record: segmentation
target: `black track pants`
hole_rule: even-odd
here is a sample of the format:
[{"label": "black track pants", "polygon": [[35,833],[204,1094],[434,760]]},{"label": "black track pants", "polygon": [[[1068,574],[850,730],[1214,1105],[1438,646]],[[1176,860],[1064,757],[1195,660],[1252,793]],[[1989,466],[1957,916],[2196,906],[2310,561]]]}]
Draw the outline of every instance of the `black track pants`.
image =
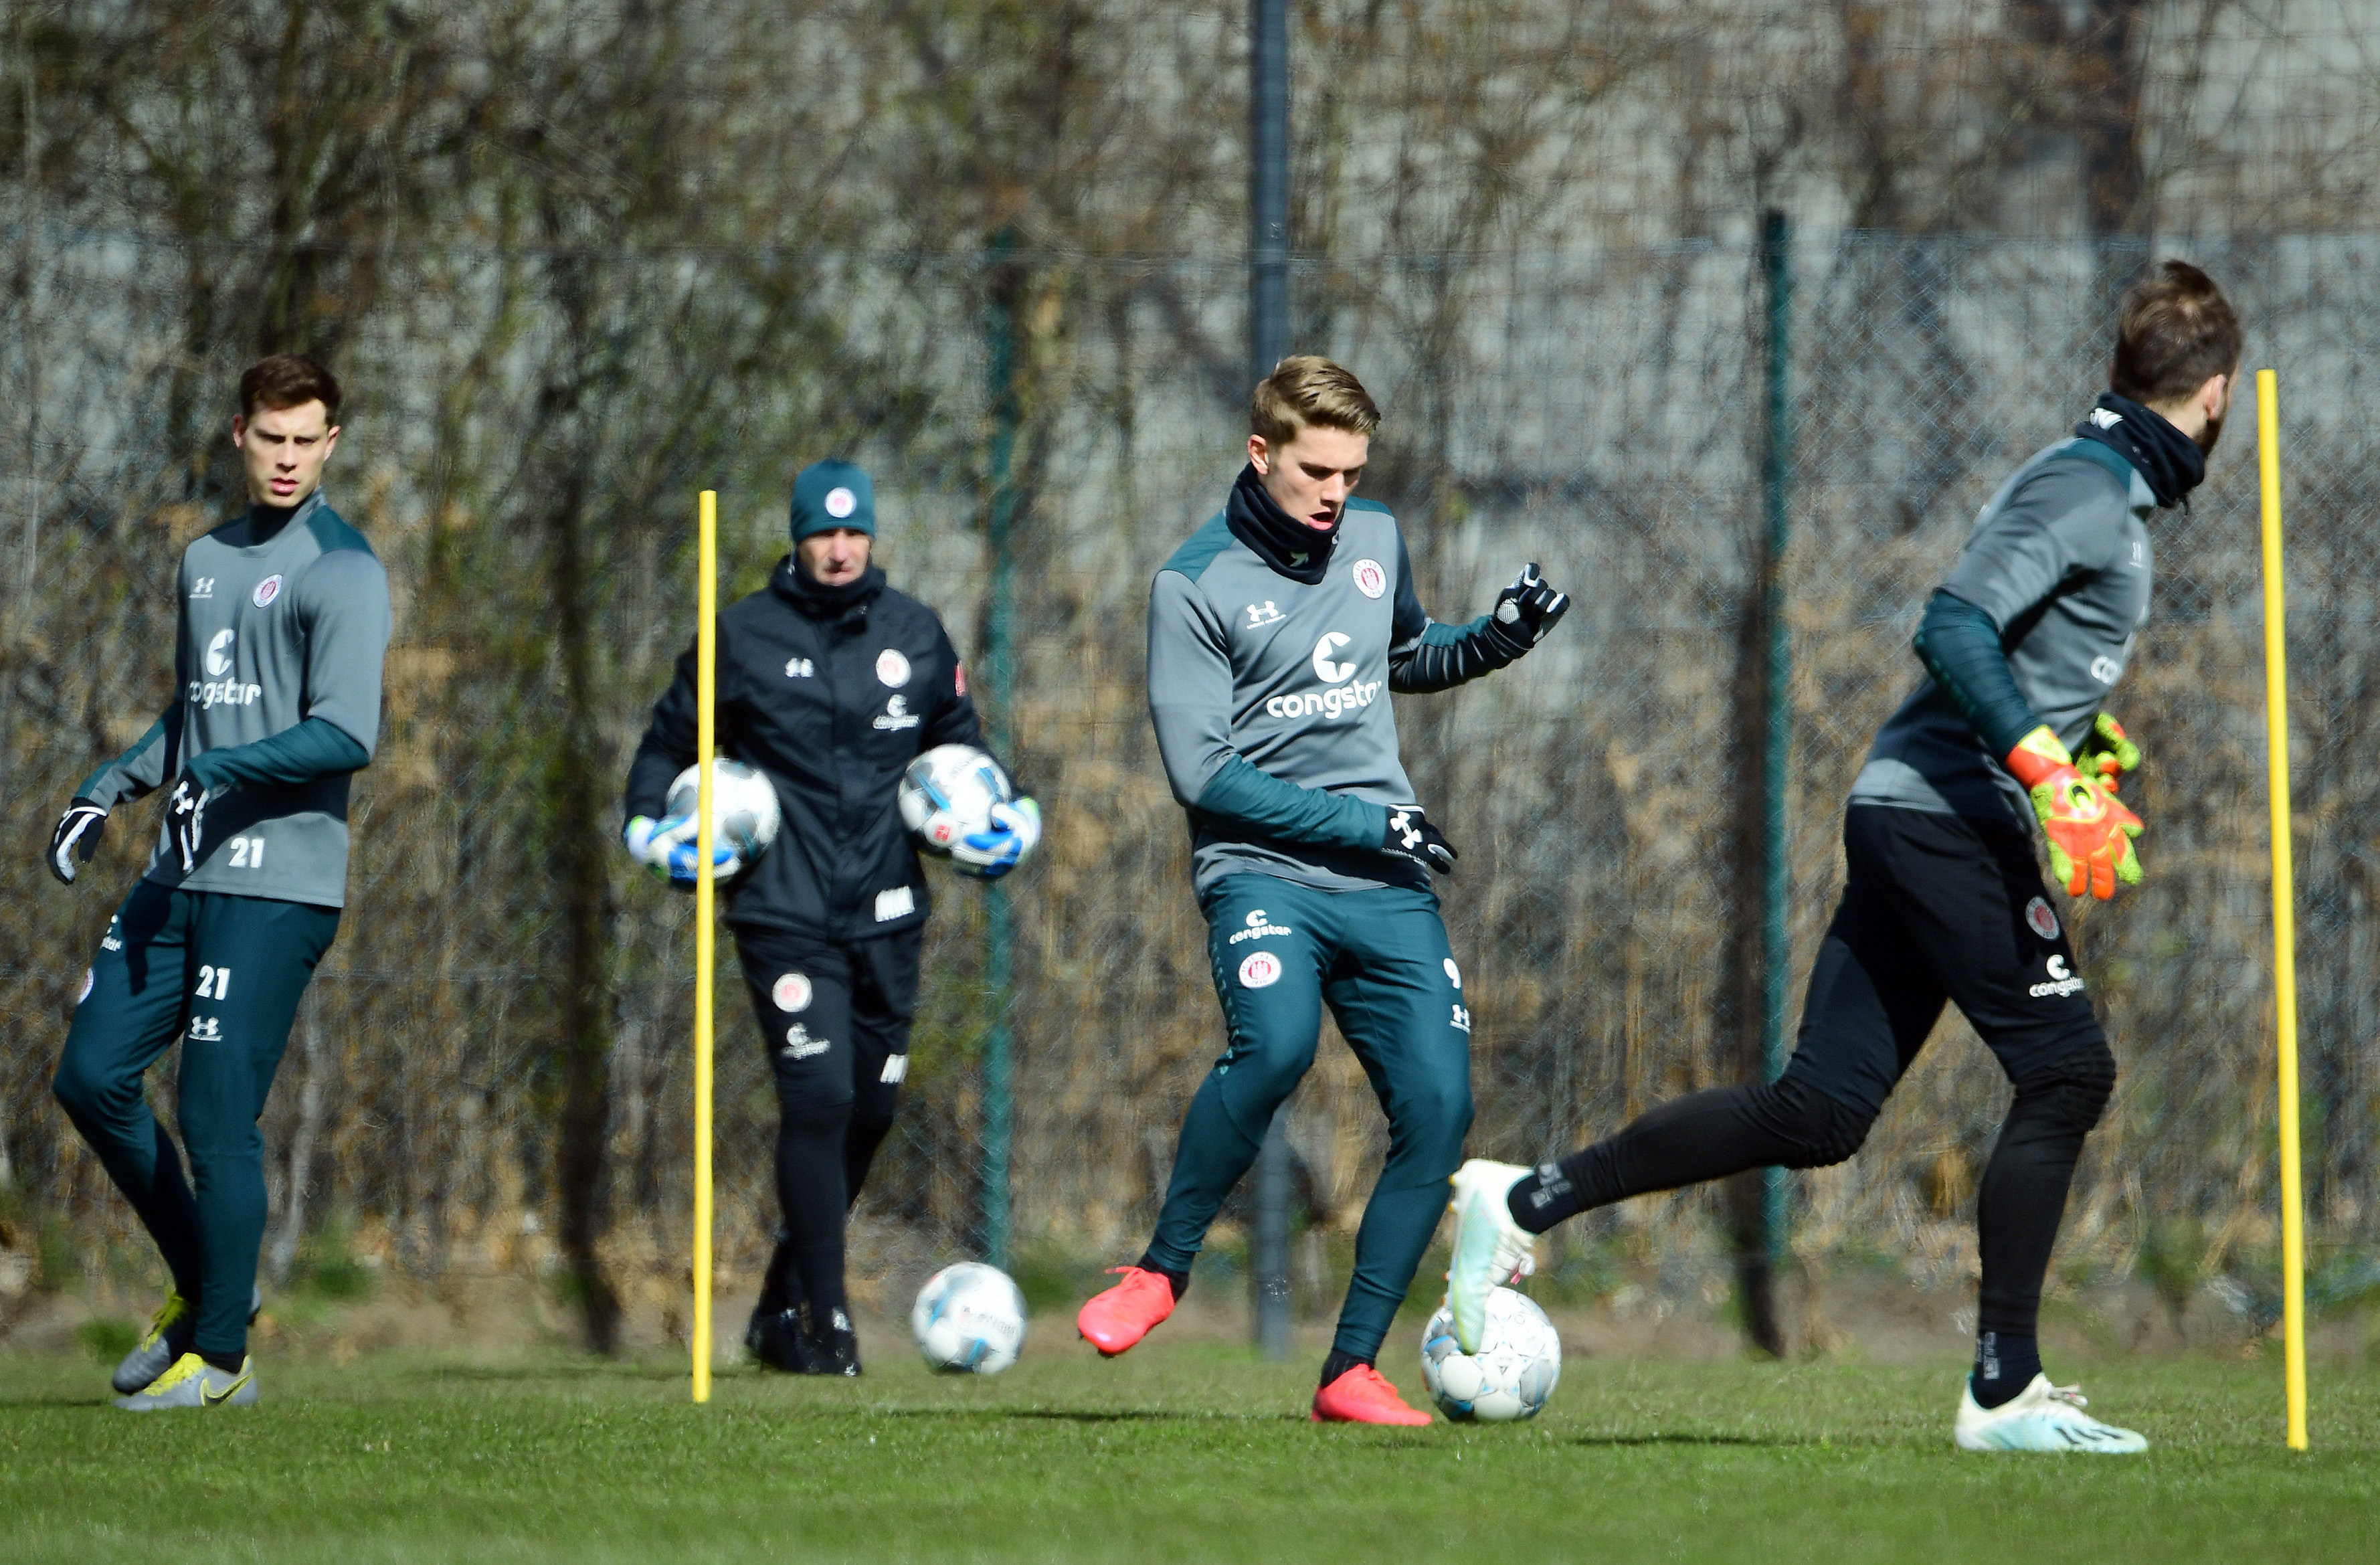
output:
[{"label": "black track pants", "polygon": [[900,1082],[906,1073],[908,1038],[917,992],[922,927],[860,941],[834,942],[801,933],[756,926],[736,928],[738,952],[775,1080],[781,1114],[775,1161],[783,1227],[764,1290],[763,1307],[783,1309],[807,1298],[816,1320],[845,1304],[844,1268],[845,1217],[893,1120]]},{"label": "black track pants", "polygon": [[1539,1228],[1582,1209],[1767,1166],[1809,1168],[1840,1162],[1857,1150],[1890,1092],[1925,1043],[1947,1001],[1957,1004],[2008,1073],[2017,1094],[1979,1190],[1980,1328],[2029,1336],[2081,1145],[2103,1110],[2115,1080],[2114,1062],[2073,967],[2073,952],[2036,867],[2030,838],[2011,827],[1881,806],[1853,806],[1845,821],[1849,880],[1812,974],[1795,1054],[1778,1083],[1712,1089],[1663,1105],[1526,1183],[1518,1196],[1524,1219]]},{"label": "black track pants", "polygon": [[[338,928],[338,909],[249,896],[163,888],[144,880],[136,885],[103,936],[73,1020],[54,1085],[55,1094],[158,1244],[179,1292],[195,1304],[195,1347],[205,1353],[241,1354],[266,1217],[262,1138],[258,1127],[302,992]],[[183,1043],[176,1115],[190,1164],[186,1183],[180,1155],[145,1100],[144,1073],[179,1037]]]}]

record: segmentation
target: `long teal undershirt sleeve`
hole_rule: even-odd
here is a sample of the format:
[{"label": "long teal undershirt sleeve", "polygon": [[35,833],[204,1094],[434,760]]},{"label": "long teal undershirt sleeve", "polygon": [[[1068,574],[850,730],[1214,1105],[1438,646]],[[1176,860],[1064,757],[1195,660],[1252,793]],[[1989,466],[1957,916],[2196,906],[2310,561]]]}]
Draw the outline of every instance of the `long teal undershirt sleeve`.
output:
[{"label": "long teal undershirt sleeve", "polygon": [[1278,841],[1358,850],[1377,850],[1382,846],[1387,831],[1387,807],[1350,796],[1305,787],[1273,777],[1242,758],[1232,758],[1221,766],[1201,792],[1193,808],[1198,813]]},{"label": "long teal undershirt sleeve", "polygon": [[249,744],[206,752],[188,762],[188,773],[210,790],[236,784],[289,784],[304,782],[322,776],[357,770],[368,764],[369,754],[361,743],[328,719],[311,716],[293,727]]},{"label": "long teal undershirt sleeve", "polygon": [[1392,611],[1390,688],[1401,694],[1439,693],[1508,666],[1529,649],[1526,643],[1497,623],[1492,614],[1482,615],[1461,626],[1435,622],[1424,611],[1413,583],[1410,559],[1400,531],[1396,596]]},{"label": "long teal undershirt sleeve", "polygon": [[2022,738],[2043,724],[2014,682],[2001,642],[1999,628],[1987,612],[1945,590],[1937,590],[1928,601],[1912,646],[1925,667],[1997,758],[2009,755]]}]

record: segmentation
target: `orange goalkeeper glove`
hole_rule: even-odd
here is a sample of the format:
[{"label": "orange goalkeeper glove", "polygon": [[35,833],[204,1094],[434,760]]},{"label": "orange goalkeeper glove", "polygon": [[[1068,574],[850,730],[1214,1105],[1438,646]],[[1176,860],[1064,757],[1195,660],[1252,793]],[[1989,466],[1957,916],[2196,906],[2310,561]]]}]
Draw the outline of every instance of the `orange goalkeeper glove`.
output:
[{"label": "orange goalkeeper glove", "polygon": [[2005,759],[2009,770],[2027,788],[2048,843],[2052,873],[2071,897],[2088,893],[2103,901],[2112,897],[2117,882],[2138,884],[2143,874],[2131,840],[2144,829],[2138,817],[2118,800],[2107,784],[2077,770],[2072,757],[2046,723],[2026,735]]},{"label": "orange goalkeeper glove", "polygon": [[2140,769],[2143,757],[2138,746],[2131,740],[2121,724],[2111,715],[2102,710],[2095,717],[2092,733],[2086,736],[2074,757],[2078,771],[2103,783],[2108,793],[2117,793],[2123,775]]}]

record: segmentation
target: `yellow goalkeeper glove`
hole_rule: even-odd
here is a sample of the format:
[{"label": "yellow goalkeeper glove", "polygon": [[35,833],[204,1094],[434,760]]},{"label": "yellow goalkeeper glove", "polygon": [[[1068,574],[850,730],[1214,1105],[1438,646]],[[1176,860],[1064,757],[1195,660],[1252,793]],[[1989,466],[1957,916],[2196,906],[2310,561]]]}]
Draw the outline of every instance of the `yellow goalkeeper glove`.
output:
[{"label": "yellow goalkeeper glove", "polygon": [[2095,715],[2092,733],[2086,736],[2073,758],[2078,771],[2101,782],[2110,794],[2117,793],[2123,775],[2138,770],[2143,762],[2142,751],[2114,717],[2104,710]]}]

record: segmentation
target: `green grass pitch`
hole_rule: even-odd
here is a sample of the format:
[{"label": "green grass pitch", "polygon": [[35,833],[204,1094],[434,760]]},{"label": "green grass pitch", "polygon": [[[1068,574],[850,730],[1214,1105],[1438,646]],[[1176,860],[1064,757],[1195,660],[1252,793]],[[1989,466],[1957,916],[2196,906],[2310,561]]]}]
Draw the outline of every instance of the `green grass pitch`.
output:
[{"label": "green grass pitch", "polygon": [[[2162,1564],[2380,1559],[2380,1372],[2319,1374],[2312,1454],[2280,1449],[2280,1377],[2272,1365],[2136,1361],[2102,1364],[2087,1378],[2095,1407],[2156,1440],[2146,1458],[1980,1457],[1955,1452],[1947,1438],[1959,1366],[1572,1362],[1548,1413],[1529,1425],[1390,1430],[1310,1426],[1304,1414],[1313,1365],[1264,1365],[1238,1348],[1155,1343],[1116,1363],[1048,1350],[992,1380],[932,1377],[911,1359],[880,1351],[863,1381],[827,1383],[725,1372],[708,1408],[689,1406],[680,1366],[595,1365],[554,1356],[496,1369],[415,1358],[264,1364],[266,1404],[254,1412],[130,1417],[104,1406],[104,1369],[55,1358],[0,1357],[0,1560],[293,1561],[773,1559],[1216,1560],[1935,1561],[2064,1559]],[[1418,1372],[1392,1360],[1390,1376],[1417,1399]]]}]

